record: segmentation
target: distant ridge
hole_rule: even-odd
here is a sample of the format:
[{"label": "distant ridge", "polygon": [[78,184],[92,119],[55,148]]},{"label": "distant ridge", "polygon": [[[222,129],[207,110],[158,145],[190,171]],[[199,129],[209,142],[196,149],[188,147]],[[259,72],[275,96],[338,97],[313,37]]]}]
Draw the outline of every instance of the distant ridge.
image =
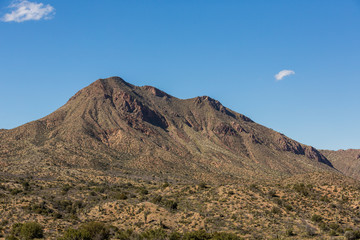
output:
[{"label": "distant ridge", "polygon": [[326,150],[321,150],[320,152],[324,155],[333,163],[334,167],[340,171],[345,175],[349,176],[357,180],[360,180],[360,149],[349,149],[347,150],[340,150],[336,151]]}]

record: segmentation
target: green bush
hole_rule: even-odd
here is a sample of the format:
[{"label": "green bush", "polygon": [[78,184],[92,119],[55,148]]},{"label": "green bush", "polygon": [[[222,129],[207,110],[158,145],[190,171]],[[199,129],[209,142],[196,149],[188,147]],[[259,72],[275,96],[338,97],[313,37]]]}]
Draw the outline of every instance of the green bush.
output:
[{"label": "green bush", "polygon": [[141,188],[140,189],[140,193],[143,195],[147,195],[149,193],[147,189],[143,187]]},{"label": "green bush", "polygon": [[220,232],[216,232],[218,233],[214,233],[212,238],[210,239],[213,240],[240,240],[240,236],[239,238],[237,235],[230,233]]},{"label": "green bush", "polygon": [[127,193],[121,192],[116,194],[115,193],[115,198],[119,200],[126,200],[128,198],[126,194]]},{"label": "green bush", "polygon": [[354,231],[346,231],[344,235],[344,237],[348,240],[356,240],[357,238],[357,237]]},{"label": "green bush", "polygon": [[22,192],[22,190],[18,189],[11,189],[10,192],[11,193],[9,194],[16,195]]},{"label": "green bush", "polygon": [[66,230],[62,238],[58,239],[61,240],[91,240],[90,234],[80,229],[73,229],[71,228]]},{"label": "green bush", "polygon": [[271,213],[274,214],[281,214],[281,209],[275,206],[273,206],[271,210]]},{"label": "green bush", "polygon": [[46,203],[44,202],[42,202],[37,204],[31,205],[28,206],[28,210],[37,214],[46,215],[47,215],[53,212],[52,210],[46,207]]},{"label": "green bush", "polygon": [[14,236],[19,236],[21,239],[28,240],[36,238],[42,238],[43,236],[43,228],[39,223],[33,222],[27,222],[23,224],[14,224],[12,232]]},{"label": "green bush", "polygon": [[13,235],[10,235],[6,237],[5,240],[18,240],[18,238]]},{"label": "green bush", "polygon": [[271,190],[268,192],[268,196],[272,198],[277,197],[278,197],[275,190]]},{"label": "green bush", "polygon": [[208,188],[206,184],[207,183],[202,182],[198,184],[198,186],[200,189],[204,189]]},{"label": "green bush", "polygon": [[11,232],[11,234],[15,236],[19,236],[21,229],[23,225],[22,223],[16,223],[14,224],[13,224]]},{"label": "green bush", "polygon": [[116,235],[115,238],[115,239],[126,240],[132,239],[136,239],[140,238],[132,229],[129,229],[125,230],[119,230]]},{"label": "green bush", "polygon": [[319,215],[315,214],[311,217],[311,219],[313,222],[317,222],[317,223],[322,221],[323,219],[323,217]]},{"label": "green bush", "polygon": [[71,228],[66,231],[63,236],[60,240],[106,240],[110,238],[110,232],[109,227],[104,224],[105,223],[95,222],[90,222],[84,224],[79,227],[79,229],[73,229]]},{"label": "green bush", "polygon": [[301,183],[297,184],[296,183],[293,187],[295,191],[305,196],[308,196],[312,190],[312,185],[308,185],[306,186],[305,184]]},{"label": "green bush", "polygon": [[212,238],[211,234],[208,233],[203,230],[199,230],[197,231],[189,232],[184,234],[183,239],[184,240],[207,240]]},{"label": "green bush", "polygon": [[169,240],[180,240],[182,236],[181,235],[179,232],[172,232],[169,237]]},{"label": "green bush", "polygon": [[28,191],[31,190],[30,183],[27,181],[23,181],[22,184],[24,191]]},{"label": "green bush", "polygon": [[56,208],[57,210],[72,214],[76,214],[77,213],[79,209],[83,208],[86,205],[81,201],[77,201],[73,202],[70,200],[59,200],[53,203],[55,209]]},{"label": "green bush", "polygon": [[71,186],[67,184],[66,184],[62,186],[61,190],[61,194],[65,195],[71,188]]},{"label": "green bush", "polygon": [[176,210],[178,206],[178,203],[176,201],[172,200],[164,200],[163,203],[165,206],[172,210]]},{"label": "green bush", "polygon": [[162,200],[162,197],[160,195],[156,195],[156,197],[155,195],[151,201],[152,203],[156,204],[160,204]]},{"label": "green bush", "polygon": [[168,239],[167,236],[166,232],[163,229],[159,228],[157,229],[151,229],[146,231],[141,234],[142,238],[146,239],[147,240],[164,240]]},{"label": "green bush", "polygon": [[296,235],[293,230],[292,228],[287,228],[289,229],[286,229],[285,235],[291,237],[291,236],[295,236]]},{"label": "green bush", "polygon": [[102,240],[105,239],[109,239],[110,235],[110,231],[108,225],[107,227],[104,223],[98,222],[88,222],[90,223],[83,224],[81,227],[81,229],[87,232],[89,232],[93,240],[94,239]]}]

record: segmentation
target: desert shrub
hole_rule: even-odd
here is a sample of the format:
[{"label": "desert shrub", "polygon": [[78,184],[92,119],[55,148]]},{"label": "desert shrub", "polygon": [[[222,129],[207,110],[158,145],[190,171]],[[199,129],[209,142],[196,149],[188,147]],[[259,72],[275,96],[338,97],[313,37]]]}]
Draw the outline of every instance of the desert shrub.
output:
[{"label": "desert shrub", "polygon": [[158,195],[157,195],[153,197],[151,201],[152,203],[157,204],[163,205],[165,207],[170,209],[171,210],[176,210],[178,208],[178,204],[177,201],[173,200],[164,199],[162,196]]},{"label": "desert shrub", "polygon": [[289,237],[294,236],[296,235],[293,230],[292,228],[287,228],[289,229],[286,229],[285,235]]},{"label": "desert shrub", "polygon": [[9,194],[16,195],[22,192],[22,190],[18,189],[11,189],[10,192],[11,193]]},{"label": "desert shrub", "polygon": [[327,224],[323,222],[320,222],[319,227],[322,231],[326,231],[325,232],[330,230]]},{"label": "desert shrub", "polygon": [[259,189],[257,185],[255,184],[251,184],[250,187],[251,190],[254,191],[258,191]]},{"label": "desert shrub", "polygon": [[167,182],[165,182],[162,186],[163,189],[169,187],[171,185]]},{"label": "desert shrub", "polygon": [[229,197],[230,196],[235,194],[234,191],[230,190],[228,193]]},{"label": "desert shrub", "polygon": [[329,233],[330,236],[337,236],[338,234],[335,230],[331,229]]},{"label": "desert shrub", "polygon": [[122,192],[118,192],[120,193],[116,193],[114,197],[119,200],[126,200],[128,198],[126,193]]},{"label": "desert shrub", "polygon": [[159,228],[155,229],[151,229],[144,232],[141,235],[142,238],[148,240],[165,240],[167,239],[167,235],[165,231],[163,229]]},{"label": "desert shrub", "polygon": [[306,186],[305,184],[301,183],[297,184],[294,184],[293,189],[297,192],[303,195],[304,196],[308,196],[313,187],[311,186],[313,185],[308,185]]},{"label": "desert shrub", "polygon": [[43,227],[39,224],[35,222],[26,222],[28,223],[24,223],[21,229],[20,234],[21,238],[26,239],[42,238],[43,236]]},{"label": "desert shrub", "polygon": [[105,193],[105,192],[108,187],[106,186],[98,186],[100,187],[96,187],[95,190],[96,191],[100,193]]},{"label": "desert shrub", "polygon": [[311,220],[311,221],[316,222],[317,222],[317,223],[322,221],[323,219],[323,217],[319,215],[316,214],[312,215]]},{"label": "desert shrub", "polygon": [[2,225],[0,226],[6,226],[9,222],[9,221],[5,219],[6,220],[2,220],[0,224]]},{"label": "desert shrub", "polygon": [[236,235],[232,233],[219,232],[215,232],[217,233],[214,233],[211,239],[212,240],[241,240],[239,239],[241,238]]},{"label": "desert shrub", "polygon": [[30,205],[28,206],[28,210],[35,213],[43,215],[47,215],[53,212],[52,210],[46,207],[46,203],[44,202],[42,202],[38,204]]},{"label": "desert shrub", "polygon": [[172,232],[169,237],[169,240],[179,240],[183,237],[182,236],[179,232],[174,231],[176,232]]},{"label": "desert shrub", "polygon": [[314,228],[308,225],[307,225],[305,229],[306,233],[307,236],[312,237],[316,235],[316,232]]},{"label": "desert shrub", "polygon": [[159,195],[157,195],[153,197],[151,201],[152,203],[156,204],[160,204],[162,200],[162,197]]},{"label": "desert shrub", "polygon": [[13,235],[10,235],[6,237],[5,240],[18,240],[18,238]]},{"label": "desert shrub", "polygon": [[106,240],[110,238],[110,228],[103,223],[97,222],[90,222],[84,224],[79,227],[79,229],[73,229],[71,228],[67,230],[66,231],[63,236],[60,240]]},{"label": "desert shrub", "polygon": [[63,185],[61,189],[61,193],[64,195],[71,189],[71,186],[67,184]]},{"label": "desert shrub", "polygon": [[283,206],[284,206],[286,210],[291,211],[293,210],[293,207],[289,204],[285,204],[287,203],[283,204]]},{"label": "desert shrub", "polygon": [[275,190],[269,190],[268,192],[268,196],[272,198],[277,197],[278,197]]},{"label": "desert shrub", "polygon": [[321,201],[328,203],[330,202],[330,199],[325,195],[321,197],[320,200]]},{"label": "desert shrub", "polygon": [[125,240],[134,239],[138,239],[141,237],[131,229],[126,229],[128,230],[118,230],[115,236],[115,239]]},{"label": "desert shrub", "polygon": [[178,203],[176,201],[172,200],[164,200],[162,201],[164,205],[165,206],[170,209],[172,210],[176,210],[178,206]]},{"label": "desert shrub", "polygon": [[283,204],[283,201],[280,199],[276,197],[276,198],[273,199],[273,202],[280,206],[284,205]]},{"label": "desert shrub", "polygon": [[139,192],[143,195],[147,195],[149,193],[147,189],[143,187],[141,188],[140,188]]},{"label": "desert shrub", "polygon": [[81,227],[82,230],[86,232],[89,232],[92,239],[102,240],[105,239],[109,239],[110,235],[110,228],[103,223],[99,222],[88,222],[90,223],[83,224]]},{"label": "desert shrub", "polygon": [[11,235],[18,236],[20,233],[21,229],[23,225],[23,223],[16,223],[14,224],[13,225],[11,231]]},{"label": "desert shrub", "polygon": [[22,184],[24,191],[28,191],[31,190],[30,183],[27,181],[23,181]]},{"label": "desert shrub", "polygon": [[53,212],[52,215],[54,218],[55,219],[61,219],[63,217],[62,214],[61,214],[58,212]]},{"label": "desert shrub", "polygon": [[275,207],[272,207],[271,212],[273,214],[280,214],[281,213],[281,209],[277,207],[273,206]]},{"label": "desert shrub", "polygon": [[208,188],[206,184],[207,183],[202,182],[198,184],[198,186],[200,189],[204,189]]},{"label": "desert shrub", "polygon": [[64,234],[63,237],[59,238],[59,240],[91,240],[89,233],[86,232],[79,229],[75,229],[69,228],[71,229],[67,229]]},{"label": "desert shrub", "polygon": [[340,225],[336,223],[331,223],[329,224],[329,228],[330,228],[334,230],[336,230],[340,228]]},{"label": "desert shrub", "polygon": [[206,240],[211,239],[212,235],[203,230],[197,230],[199,231],[188,232],[183,235],[183,240]]},{"label": "desert shrub", "polygon": [[344,235],[345,239],[350,240],[354,240],[358,239],[359,235],[358,237],[357,235],[354,231],[350,230],[346,231]]},{"label": "desert shrub", "polygon": [[36,238],[42,238],[43,236],[43,228],[39,223],[33,222],[28,222],[24,223],[15,223],[12,228],[11,233],[11,235],[7,238],[13,239],[17,237],[24,240],[28,240]]},{"label": "desert shrub", "polygon": [[53,205],[56,210],[62,211],[66,213],[72,214],[76,214],[77,213],[79,209],[83,208],[86,205],[81,201],[80,200],[74,202],[70,200],[57,200],[59,201],[55,201]]}]

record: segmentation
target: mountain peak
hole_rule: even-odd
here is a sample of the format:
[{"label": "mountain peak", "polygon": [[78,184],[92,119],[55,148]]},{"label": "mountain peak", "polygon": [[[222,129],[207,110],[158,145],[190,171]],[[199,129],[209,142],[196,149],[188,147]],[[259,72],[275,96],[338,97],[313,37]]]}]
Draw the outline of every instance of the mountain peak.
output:
[{"label": "mountain peak", "polygon": [[152,86],[145,85],[145,86],[140,87],[140,89],[142,89],[146,91],[155,96],[160,97],[166,97],[171,98],[172,96]]},{"label": "mountain peak", "polygon": [[79,91],[62,107],[53,113],[41,119],[12,130],[0,131],[0,161],[17,163],[17,159],[27,158],[36,159],[40,165],[49,161],[55,164],[72,167],[77,166],[98,167],[121,172],[125,170],[142,175],[161,175],[167,172],[166,177],[181,179],[187,178],[196,179],[220,179],[233,181],[239,178],[267,178],[285,174],[302,173],[316,171],[331,171],[332,167],[325,157],[314,148],[299,143],[254,122],[246,116],[226,108],[218,101],[208,96],[204,96],[183,100],[172,96],[152,86],[135,86],[118,77],[97,80]]}]

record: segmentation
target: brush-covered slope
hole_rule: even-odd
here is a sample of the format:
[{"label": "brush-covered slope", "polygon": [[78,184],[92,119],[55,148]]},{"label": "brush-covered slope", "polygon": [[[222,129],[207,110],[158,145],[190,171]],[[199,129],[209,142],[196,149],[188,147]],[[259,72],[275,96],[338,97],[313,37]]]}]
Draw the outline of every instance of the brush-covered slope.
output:
[{"label": "brush-covered slope", "polygon": [[265,178],[317,171],[333,171],[331,163],[315,148],[301,144],[281,134],[254,122],[250,119],[225,107],[218,101],[206,96],[183,100],[169,95],[151,86],[138,87],[130,84],[118,77],[98,80],[78,92],[63,106],[48,116],[13,129],[0,131],[0,164],[6,172],[20,174],[35,174],[48,176],[73,169],[93,169],[116,174],[131,174],[143,177],[147,176],[191,180],[200,180],[205,178],[209,180],[231,180],[253,178]]},{"label": "brush-covered slope", "polygon": [[322,155],[323,154],[331,161],[335,168],[342,172],[342,173],[355,179],[360,180],[360,149],[350,149],[346,150],[340,150],[336,151],[326,150],[321,150]]}]

